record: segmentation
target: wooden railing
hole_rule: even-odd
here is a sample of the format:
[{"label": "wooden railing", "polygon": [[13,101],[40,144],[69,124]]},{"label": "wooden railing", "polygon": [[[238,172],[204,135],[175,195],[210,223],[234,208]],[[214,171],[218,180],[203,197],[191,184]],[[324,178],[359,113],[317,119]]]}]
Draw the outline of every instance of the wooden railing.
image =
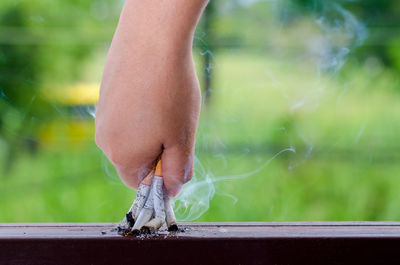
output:
[{"label": "wooden railing", "polygon": [[188,223],[180,224],[182,231],[174,234],[161,233],[157,236],[124,237],[117,234],[114,224],[107,223],[83,224],[58,223],[34,224],[0,224],[0,264],[187,264],[308,264],[400,264],[400,222],[297,222],[295,223]]}]

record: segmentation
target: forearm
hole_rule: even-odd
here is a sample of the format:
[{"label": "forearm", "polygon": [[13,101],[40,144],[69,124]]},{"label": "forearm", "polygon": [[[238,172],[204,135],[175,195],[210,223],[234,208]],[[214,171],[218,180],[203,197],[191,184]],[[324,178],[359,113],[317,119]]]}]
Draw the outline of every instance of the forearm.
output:
[{"label": "forearm", "polygon": [[118,27],[116,36],[124,38],[123,42],[127,44],[132,43],[146,47],[159,49],[178,50],[191,48],[194,32],[199,19],[208,1],[209,0],[127,0],[121,15],[120,21]]}]

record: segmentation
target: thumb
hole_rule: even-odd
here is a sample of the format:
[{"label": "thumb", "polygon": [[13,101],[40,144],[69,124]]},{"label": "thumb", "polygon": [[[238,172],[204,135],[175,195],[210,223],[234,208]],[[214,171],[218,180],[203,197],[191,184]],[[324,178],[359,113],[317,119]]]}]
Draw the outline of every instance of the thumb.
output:
[{"label": "thumb", "polygon": [[191,179],[193,171],[193,164],[194,150],[187,151],[188,148],[175,146],[177,147],[173,147],[164,149],[161,157],[162,165],[161,165],[164,178],[164,184],[166,189],[169,196],[175,197],[181,190],[183,185]]}]

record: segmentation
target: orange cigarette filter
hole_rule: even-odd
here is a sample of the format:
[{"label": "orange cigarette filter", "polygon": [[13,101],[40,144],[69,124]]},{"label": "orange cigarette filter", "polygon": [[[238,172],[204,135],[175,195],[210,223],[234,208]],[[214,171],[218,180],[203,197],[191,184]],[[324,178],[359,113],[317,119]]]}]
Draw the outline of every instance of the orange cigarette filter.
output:
[{"label": "orange cigarette filter", "polygon": [[158,160],[157,165],[156,163],[155,176],[162,177],[163,177],[162,175],[161,160]]},{"label": "orange cigarette filter", "polygon": [[148,174],[142,181],[141,184],[143,184],[149,186],[151,185],[153,176],[155,175],[158,176],[162,176],[161,165],[161,160],[157,160],[153,163],[152,168],[152,169]]}]

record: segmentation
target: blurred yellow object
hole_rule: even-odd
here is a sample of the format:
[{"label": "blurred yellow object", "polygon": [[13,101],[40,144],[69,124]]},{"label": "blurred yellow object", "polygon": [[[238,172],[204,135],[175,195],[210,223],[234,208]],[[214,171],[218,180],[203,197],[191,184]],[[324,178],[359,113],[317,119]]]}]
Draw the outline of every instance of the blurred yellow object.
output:
[{"label": "blurred yellow object", "polygon": [[[41,143],[43,147],[52,148],[64,148],[68,147],[77,148],[82,148],[88,143],[93,141],[94,135],[94,127],[93,120],[70,116],[70,119],[57,119],[43,125],[39,128],[38,135]],[[78,83],[73,85],[62,87],[58,87],[46,88],[42,90],[42,95],[49,101],[53,103],[70,107],[89,106],[94,105],[98,102],[100,85],[97,83]]]},{"label": "blurred yellow object", "polygon": [[81,120],[81,121],[76,120],[68,121],[57,120],[50,123],[47,123],[41,126],[38,134],[42,147],[45,147],[53,149],[74,148],[81,148],[94,141],[94,126],[93,122]]},{"label": "blurred yellow object", "polygon": [[99,96],[99,91],[100,85],[97,83],[79,83],[72,85],[61,88],[43,89],[43,93],[44,97],[51,101],[65,105],[75,106],[80,105],[80,106],[85,105],[93,105],[97,103]]}]

